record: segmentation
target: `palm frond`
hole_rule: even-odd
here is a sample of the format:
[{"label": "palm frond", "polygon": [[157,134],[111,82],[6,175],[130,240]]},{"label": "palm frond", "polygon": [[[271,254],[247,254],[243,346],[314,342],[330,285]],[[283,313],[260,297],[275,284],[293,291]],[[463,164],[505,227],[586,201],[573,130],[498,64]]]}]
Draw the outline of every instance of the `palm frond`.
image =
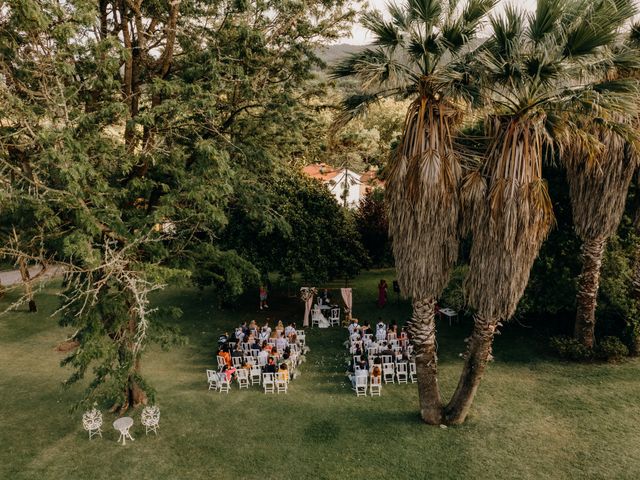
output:
[{"label": "palm frond", "polygon": [[392,23],[385,21],[379,11],[372,11],[362,14],[360,22],[363,27],[373,33],[374,36],[372,44],[392,48],[392,49],[402,44],[403,38],[401,31]]},{"label": "palm frond", "polygon": [[[593,55],[598,49],[615,41],[621,28],[638,12],[633,0],[599,0],[596,2],[592,2],[583,14],[568,29],[563,52],[566,57],[575,57]],[[581,1],[578,5],[584,5]]]},{"label": "palm frond", "polygon": [[562,17],[564,1],[560,0],[538,0],[535,12],[527,15],[528,24],[527,33],[528,37],[535,43],[539,43],[549,34],[554,32]]},{"label": "palm frond", "polygon": [[407,4],[409,8],[409,12],[410,18],[422,22],[426,28],[427,26],[428,34],[434,26],[439,24],[442,11],[441,0],[407,0]]}]

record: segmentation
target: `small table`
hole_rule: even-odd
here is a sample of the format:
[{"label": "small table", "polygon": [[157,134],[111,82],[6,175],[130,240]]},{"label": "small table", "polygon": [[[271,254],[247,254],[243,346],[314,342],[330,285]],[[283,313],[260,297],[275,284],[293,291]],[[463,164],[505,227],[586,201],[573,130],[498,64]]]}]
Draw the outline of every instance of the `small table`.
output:
[{"label": "small table", "polygon": [[121,417],[114,421],[113,424],[114,429],[120,431],[120,436],[118,442],[122,439],[123,445],[127,444],[126,443],[126,438],[128,438],[132,441],[135,441],[130,434],[129,431],[134,422],[132,417]]},{"label": "small table", "polygon": [[458,313],[452,309],[448,308],[443,308],[439,310],[439,314],[448,317],[449,323],[451,327],[452,319],[455,318],[457,322],[458,318]]}]

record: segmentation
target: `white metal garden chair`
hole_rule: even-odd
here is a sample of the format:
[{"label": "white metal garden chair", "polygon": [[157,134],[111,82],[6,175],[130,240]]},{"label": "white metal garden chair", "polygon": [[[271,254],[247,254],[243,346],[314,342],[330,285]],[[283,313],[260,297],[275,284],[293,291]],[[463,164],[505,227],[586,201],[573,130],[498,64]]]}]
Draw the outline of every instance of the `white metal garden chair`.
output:
[{"label": "white metal garden chair", "polygon": [[366,396],[367,392],[368,380],[367,376],[363,375],[356,375],[355,378],[355,385],[354,389],[356,393],[357,396]]},{"label": "white metal garden chair", "polygon": [[245,388],[249,389],[249,370],[242,368],[240,368],[236,370],[236,377],[238,384],[239,389]]},{"label": "white metal garden chair", "polygon": [[141,416],[141,422],[145,427],[145,434],[147,435],[149,431],[153,431],[157,436],[157,431],[159,427],[160,413],[160,409],[156,406],[148,406],[143,409]]},{"label": "white metal garden chair", "polygon": [[372,396],[381,396],[381,389],[382,385],[380,376],[371,376],[370,382],[370,386],[369,388],[371,397]]},{"label": "white metal garden chair", "polygon": [[218,375],[218,388],[220,393],[224,392],[227,393],[230,391],[230,382],[227,378],[227,375],[223,372],[219,372]]},{"label": "white metal garden chair", "polygon": [[403,383],[408,383],[407,363],[405,362],[400,362],[395,365],[396,371],[396,377],[398,384]]},{"label": "white metal garden chair", "polygon": [[83,428],[88,432],[90,441],[94,435],[102,436],[101,428],[103,421],[101,412],[94,408],[91,410],[84,413],[82,418]]},{"label": "white metal garden chair", "polygon": [[395,378],[394,364],[392,363],[383,363],[382,370],[383,378],[385,383],[395,383],[395,381],[394,376]]},{"label": "white metal garden chair", "polygon": [[216,371],[207,369],[206,371],[207,375],[207,379],[209,384],[209,390],[213,389],[217,391],[219,387],[218,376]]},{"label": "white metal garden chair", "polygon": [[272,373],[263,373],[262,382],[265,394],[270,393],[275,393],[275,387],[274,374]]}]

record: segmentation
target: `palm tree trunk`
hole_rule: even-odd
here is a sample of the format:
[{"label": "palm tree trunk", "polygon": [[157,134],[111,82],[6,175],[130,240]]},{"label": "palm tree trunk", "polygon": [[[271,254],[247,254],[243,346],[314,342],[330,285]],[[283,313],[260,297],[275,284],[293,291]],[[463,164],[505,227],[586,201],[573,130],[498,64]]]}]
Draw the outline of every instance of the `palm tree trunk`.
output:
[{"label": "palm tree trunk", "polygon": [[[637,308],[640,310],[640,241],[636,245],[634,255],[635,253],[631,282],[632,280],[632,295]],[[632,329],[632,338],[631,353],[636,356],[640,354],[640,332],[638,332],[639,328],[637,326]],[[638,321],[634,319],[630,319],[631,324],[633,325]]]},{"label": "palm tree trunk", "polygon": [[435,310],[436,300],[432,298],[413,301],[413,314],[409,329],[416,356],[416,368],[421,418],[426,424],[437,425],[442,424],[443,408],[439,388],[437,374],[437,350],[436,343]]},{"label": "palm tree trunk", "polygon": [[588,348],[593,348],[595,336],[595,311],[597,303],[597,298],[602,260],[606,243],[606,238],[600,237],[585,240],[582,247],[582,271],[578,279],[577,308],[574,334],[576,339],[583,345]]},{"label": "palm tree trunk", "polygon": [[447,424],[451,425],[462,424],[465,420],[469,412],[487,364],[491,356],[493,338],[497,323],[495,319],[485,319],[476,313],[474,317],[474,329],[471,337],[469,338],[465,361],[458,385],[449,403],[445,409],[445,419]]}]

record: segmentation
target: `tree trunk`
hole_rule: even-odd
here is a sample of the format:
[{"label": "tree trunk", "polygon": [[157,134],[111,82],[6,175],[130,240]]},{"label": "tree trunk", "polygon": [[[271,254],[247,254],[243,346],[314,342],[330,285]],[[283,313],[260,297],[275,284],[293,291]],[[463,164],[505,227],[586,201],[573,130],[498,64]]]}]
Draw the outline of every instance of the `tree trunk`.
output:
[{"label": "tree trunk", "polygon": [[583,345],[588,348],[593,348],[595,335],[595,311],[597,303],[601,265],[606,243],[606,238],[585,239],[582,248],[582,271],[578,279],[577,308],[574,334],[576,339]]},{"label": "tree trunk", "polygon": [[476,314],[474,318],[474,330],[469,340],[463,368],[458,385],[449,403],[445,408],[445,422],[450,425],[456,425],[464,422],[468,414],[488,362],[491,357],[492,343],[497,323],[496,319],[486,319]]},{"label": "tree trunk", "polygon": [[426,424],[437,425],[442,423],[443,410],[437,375],[437,358],[435,316],[435,298],[413,301],[413,316],[409,327],[409,331],[416,355],[416,368],[421,418]]},{"label": "tree trunk", "polygon": [[31,312],[37,312],[37,306],[33,297],[33,292],[32,288],[30,275],[25,261],[23,257],[20,257],[18,261],[21,278],[24,285],[28,302],[29,310]]},{"label": "tree trunk", "polygon": [[[632,277],[632,294],[637,310],[640,311],[640,241],[635,247]],[[640,328],[636,325],[640,320],[638,319],[628,319],[631,329],[632,340],[631,351],[632,355],[636,356],[640,355]]]}]

